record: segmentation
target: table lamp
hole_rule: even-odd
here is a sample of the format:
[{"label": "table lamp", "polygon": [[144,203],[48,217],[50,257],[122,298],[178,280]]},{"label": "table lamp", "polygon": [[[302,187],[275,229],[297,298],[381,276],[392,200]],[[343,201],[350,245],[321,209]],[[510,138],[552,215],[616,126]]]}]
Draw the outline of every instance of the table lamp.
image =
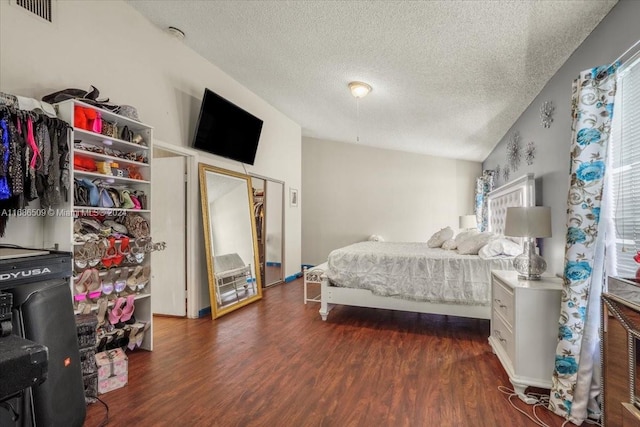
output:
[{"label": "table lamp", "polygon": [[523,253],[514,258],[513,263],[515,270],[519,273],[518,278],[525,280],[539,280],[541,276],[546,270],[547,266],[546,262],[541,256],[537,254],[535,249],[536,245],[535,238],[551,237],[551,212],[549,207],[544,207],[536,206],[534,207],[511,207],[507,209],[504,234],[507,236],[518,237],[523,237]]},{"label": "table lamp", "polygon": [[475,215],[462,215],[464,216],[459,216],[459,228],[463,230],[468,230],[475,229],[477,228],[477,224],[476,217]]}]

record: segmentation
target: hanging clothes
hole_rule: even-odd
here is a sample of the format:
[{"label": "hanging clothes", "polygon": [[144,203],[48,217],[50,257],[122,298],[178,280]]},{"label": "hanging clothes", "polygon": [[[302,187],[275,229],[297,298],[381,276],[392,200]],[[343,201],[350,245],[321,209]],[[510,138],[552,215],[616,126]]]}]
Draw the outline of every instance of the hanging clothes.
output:
[{"label": "hanging clothes", "polygon": [[40,199],[40,208],[47,209],[65,200],[69,186],[69,168],[68,123],[41,113],[16,109],[10,95],[0,93],[0,238],[5,235],[8,218],[20,210],[25,209],[30,201]]}]

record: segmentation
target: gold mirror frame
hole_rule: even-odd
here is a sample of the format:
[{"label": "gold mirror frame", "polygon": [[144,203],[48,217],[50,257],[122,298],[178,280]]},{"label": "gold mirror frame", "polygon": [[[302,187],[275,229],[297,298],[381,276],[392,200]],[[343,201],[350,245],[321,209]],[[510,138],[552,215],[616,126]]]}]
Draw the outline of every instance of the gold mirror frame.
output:
[{"label": "gold mirror frame", "polygon": [[[253,194],[250,177],[244,174],[219,168],[203,163],[199,163],[199,174],[203,227],[204,232],[212,318],[214,319],[254,302],[262,298],[262,285],[260,277],[256,227],[253,212]],[[214,174],[221,177],[228,177],[234,180],[244,181],[247,195],[247,210],[252,240],[251,246],[253,251],[250,261],[254,267],[249,269],[252,275],[252,282],[244,281],[243,289],[238,290],[238,284],[243,282],[242,275],[246,273],[246,267],[235,268],[228,271],[216,273],[214,266],[214,256],[234,254],[229,253],[223,254],[217,254],[213,247],[214,243],[212,239],[215,219],[209,209],[210,203],[209,197],[210,191],[207,178],[208,174]],[[232,300],[235,295],[235,302],[223,303],[223,297],[230,297]],[[247,266],[247,260],[241,260]],[[225,290],[224,294],[221,289]]]}]

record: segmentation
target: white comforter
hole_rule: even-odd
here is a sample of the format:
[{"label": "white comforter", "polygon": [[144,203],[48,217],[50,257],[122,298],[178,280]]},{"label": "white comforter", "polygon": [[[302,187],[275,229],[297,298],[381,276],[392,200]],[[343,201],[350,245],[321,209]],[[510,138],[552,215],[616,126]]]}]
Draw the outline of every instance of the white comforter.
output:
[{"label": "white comforter", "polygon": [[336,286],[367,289],[380,296],[390,296],[419,301],[427,301],[437,303],[452,303],[474,305],[490,305],[491,274],[492,269],[513,270],[510,258],[492,259],[482,259],[477,255],[459,255],[456,251],[428,248],[426,243],[370,242],[360,242],[331,252],[328,258],[328,269],[327,274],[331,282]]}]

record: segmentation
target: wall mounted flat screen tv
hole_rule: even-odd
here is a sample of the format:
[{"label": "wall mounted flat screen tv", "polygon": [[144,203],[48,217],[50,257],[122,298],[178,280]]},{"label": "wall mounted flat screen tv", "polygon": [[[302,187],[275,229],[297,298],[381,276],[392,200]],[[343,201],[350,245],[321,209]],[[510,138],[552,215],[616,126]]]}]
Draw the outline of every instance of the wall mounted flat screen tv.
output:
[{"label": "wall mounted flat screen tv", "polygon": [[253,165],[263,124],[262,120],[208,89],[205,89],[192,146],[193,148],[247,164]]}]

